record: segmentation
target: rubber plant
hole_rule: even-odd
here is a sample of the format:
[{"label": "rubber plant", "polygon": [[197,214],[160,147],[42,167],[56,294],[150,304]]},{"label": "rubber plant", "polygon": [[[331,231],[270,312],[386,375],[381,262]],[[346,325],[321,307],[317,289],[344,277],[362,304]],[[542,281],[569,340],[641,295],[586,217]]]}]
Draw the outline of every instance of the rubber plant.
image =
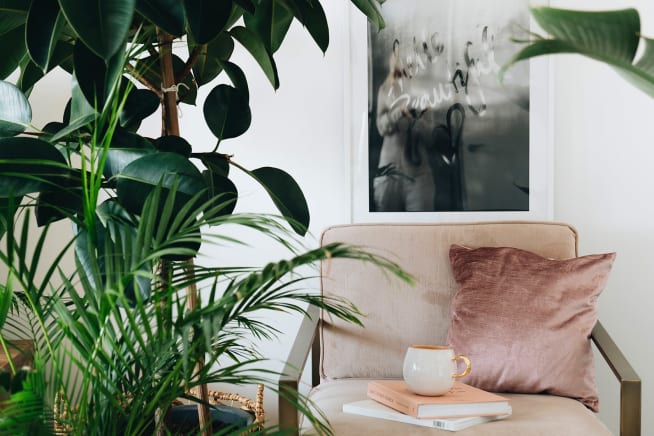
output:
[{"label": "rubber plant", "polygon": [[[78,0],[1,0],[0,9],[0,105],[0,209],[6,217],[0,221],[0,232],[4,232],[13,218],[5,213],[32,207],[40,227],[61,219],[72,219],[76,231],[75,250],[78,266],[98,290],[106,287],[107,273],[103,259],[106,235],[114,236],[113,225],[132,226],[120,236],[135,238],[146,201],[156,189],[175,201],[162,200],[155,211],[198,222],[232,214],[238,197],[237,188],[230,179],[231,167],[244,171],[261,184],[292,229],[303,236],[311,218],[300,186],[284,170],[266,166],[250,169],[220,151],[222,141],[239,136],[248,130],[251,121],[250,98],[246,74],[231,58],[237,43],[251,54],[275,90],[280,84],[274,54],[282,45],[293,20],[304,26],[321,51],[328,49],[329,30],[324,11],[319,0],[98,0],[90,3]],[[58,66],[70,74],[70,99],[60,118],[39,129],[31,125],[32,110],[27,98],[35,84]],[[215,137],[208,139],[211,151],[205,152],[206,144],[191,144],[180,135],[178,104],[202,105],[205,122]],[[177,261],[187,262],[197,254],[202,240],[199,225],[197,237],[178,238],[159,259],[159,276],[171,278]],[[124,285],[129,301],[152,298],[155,280],[144,272]],[[379,7],[383,0],[350,0],[377,28],[384,25]],[[138,134],[141,122],[161,108],[161,135],[153,139]],[[172,221],[152,220],[159,234],[171,234]],[[198,89],[204,85],[212,88],[203,102],[198,101]],[[21,72],[15,84],[4,80],[17,69]],[[196,281],[192,275],[186,278],[192,292]],[[230,84],[213,80],[223,73]],[[186,46],[188,56],[173,47]],[[199,208],[208,203],[219,207]],[[199,216],[210,211],[214,216]]]},{"label": "rubber plant", "polygon": [[[538,56],[557,54],[579,54],[609,65],[615,69],[623,78],[650,96],[654,98],[654,40],[641,35],[640,17],[638,11],[632,8],[619,10],[599,11],[587,11],[560,9],[547,7],[531,7],[531,13],[540,26],[548,35],[532,34],[531,38],[525,41],[517,41],[529,43],[502,69],[505,70],[517,62]],[[642,54],[638,49],[642,43]]]}]

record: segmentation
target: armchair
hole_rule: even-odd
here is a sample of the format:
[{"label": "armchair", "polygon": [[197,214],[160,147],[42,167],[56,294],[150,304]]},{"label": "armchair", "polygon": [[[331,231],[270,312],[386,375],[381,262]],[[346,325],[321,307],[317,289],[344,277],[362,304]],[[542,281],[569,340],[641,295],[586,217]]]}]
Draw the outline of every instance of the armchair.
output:
[{"label": "armchair", "polygon": [[[320,243],[339,241],[365,247],[397,262],[416,278],[416,284],[413,288],[384,276],[380,271],[358,262],[335,260],[322,264],[321,292],[342,296],[353,302],[365,315],[363,329],[334,319],[323,318],[317,309],[310,309],[309,316],[304,320],[280,382],[280,390],[297,391],[308,354],[312,353],[312,388],[309,397],[326,415],[336,435],[387,434],[436,434],[438,430],[343,413],[343,403],[365,399],[368,379],[402,378],[402,363],[407,346],[413,343],[443,344],[446,340],[450,323],[450,304],[457,287],[451,271],[448,254],[451,244],[457,244],[470,247],[515,247],[552,259],[568,259],[578,256],[578,236],[575,229],[566,224],[546,222],[490,222],[484,223],[432,224],[358,224],[337,226],[325,229]],[[590,410],[574,399],[552,395],[502,393],[511,400],[513,415],[508,419],[473,427],[460,431],[462,435],[599,435],[611,433]],[[620,435],[640,435],[641,407],[641,380],[598,321],[592,331],[591,338],[620,383]],[[297,411],[280,397],[279,420],[282,429],[299,429],[301,425]],[[303,428],[300,432],[311,433],[313,429]]]}]

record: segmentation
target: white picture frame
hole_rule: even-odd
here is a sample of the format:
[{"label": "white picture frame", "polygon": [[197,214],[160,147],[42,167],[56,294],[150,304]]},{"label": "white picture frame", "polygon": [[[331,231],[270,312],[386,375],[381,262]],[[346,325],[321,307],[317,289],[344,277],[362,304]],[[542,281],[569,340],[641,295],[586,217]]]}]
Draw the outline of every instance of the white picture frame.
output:
[{"label": "white picture frame", "polygon": [[[344,139],[349,149],[350,200],[351,222],[467,222],[501,220],[528,220],[547,221],[553,218],[553,149],[552,145],[553,129],[550,64],[547,56],[529,61],[529,179],[528,210],[469,210],[457,211],[379,212],[370,210],[371,198],[368,137],[370,100],[373,92],[368,69],[368,53],[369,37],[366,17],[348,2],[347,25],[349,29],[349,44],[345,43],[345,76]],[[437,9],[439,3],[452,5],[452,0],[431,0],[430,5]],[[382,7],[382,12],[389,3],[403,0],[388,0]],[[530,22],[531,29],[536,27],[535,23]],[[460,2],[481,0],[458,0]],[[516,43],[516,52],[520,47]]]}]

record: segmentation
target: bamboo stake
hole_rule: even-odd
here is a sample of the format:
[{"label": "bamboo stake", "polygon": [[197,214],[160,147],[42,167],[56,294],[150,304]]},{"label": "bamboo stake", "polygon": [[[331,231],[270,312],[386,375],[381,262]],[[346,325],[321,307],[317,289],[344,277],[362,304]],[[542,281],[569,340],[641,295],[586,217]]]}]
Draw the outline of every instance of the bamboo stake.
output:
[{"label": "bamboo stake", "polygon": [[[162,103],[162,135],[172,135],[179,136],[180,133],[179,126],[177,106],[177,86],[173,67],[172,48],[173,37],[165,32],[158,30],[160,66],[162,75],[162,82],[161,86],[163,94]],[[198,411],[199,427],[205,429],[203,433],[206,436],[211,436],[212,432],[211,417],[208,405],[209,397],[208,389],[206,385],[201,385],[196,393],[203,403],[198,405]],[[191,267],[185,267],[184,271],[191,284],[187,289],[187,302],[189,310],[193,310],[197,304],[197,287],[192,279],[193,275],[193,271]],[[196,372],[201,371],[204,366],[204,359],[200,358],[196,363]],[[189,259],[191,266],[194,259]]]}]

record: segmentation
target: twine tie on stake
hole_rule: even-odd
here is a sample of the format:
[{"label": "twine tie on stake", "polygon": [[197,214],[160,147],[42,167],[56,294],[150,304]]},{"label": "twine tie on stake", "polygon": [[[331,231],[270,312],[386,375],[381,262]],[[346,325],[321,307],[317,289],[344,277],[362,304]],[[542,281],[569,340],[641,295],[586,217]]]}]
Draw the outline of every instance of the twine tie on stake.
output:
[{"label": "twine tie on stake", "polygon": [[[174,84],[169,87],[164,87],[162,83],[161,89],[162,93],[174,92],[175,94],[175,99],[179,104],[179,89],[180,87],[184,87],[188,92],[191,88],[186,84],[182,82],[176,84]],[[182,115],[181,106],[180,108],[178,104],[178,117],[182,119],[183,113]]]}]

